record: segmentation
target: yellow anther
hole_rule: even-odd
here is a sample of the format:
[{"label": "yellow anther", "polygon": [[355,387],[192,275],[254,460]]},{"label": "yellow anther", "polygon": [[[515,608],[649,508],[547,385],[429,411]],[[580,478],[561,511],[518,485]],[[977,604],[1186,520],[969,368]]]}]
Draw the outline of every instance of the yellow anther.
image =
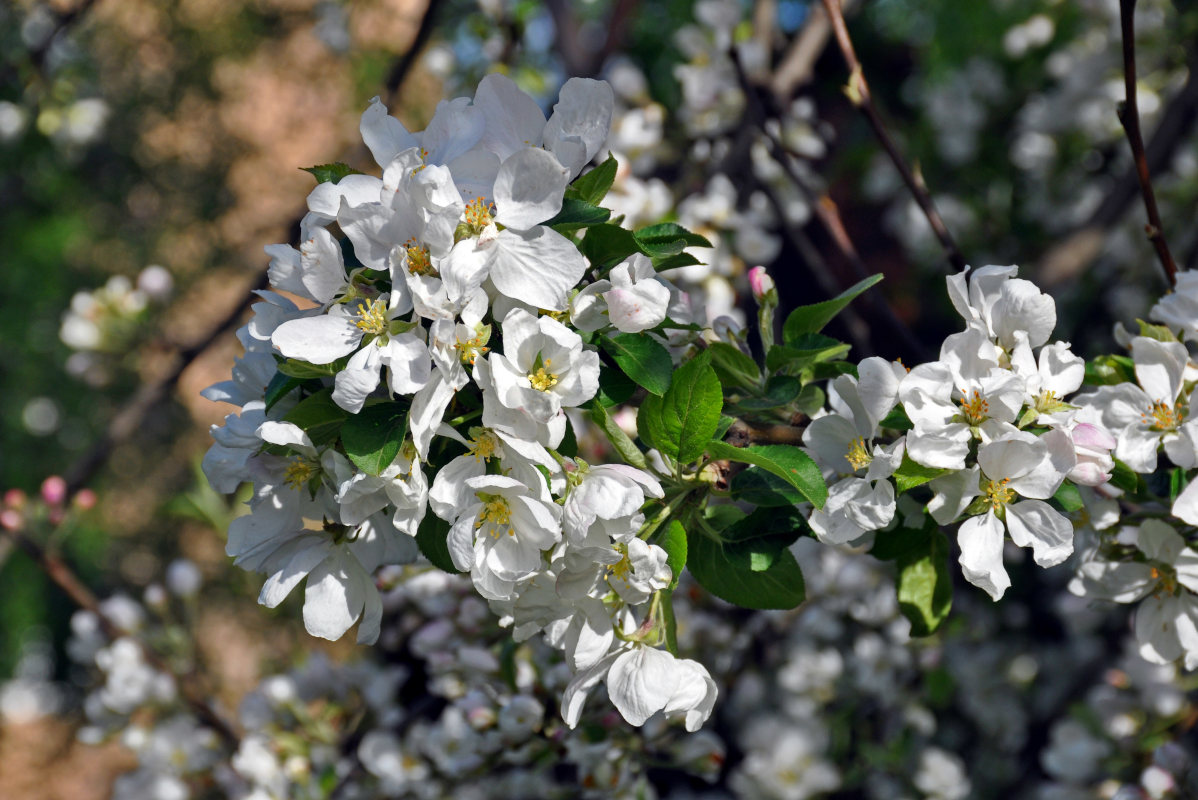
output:
[{"label": "yellow anther", "polygon": [[454,348],[459,352],[459,358],[463,364],[473,365],[479,355],[485,355],[490,349],[483,344],[482,336],[476,336],[463,342],[459,341],[454,344]]},{"label": "yellow anther", "polygon": [[873,457],[868,451],[864,439],[860,437],[851,442],[845,458],[855,471],[866,467],[872,462]]},{"label": "yellow anther", "polygon": [[995,511],[1013,501],[1015,497],[1015,491],[1006,487],[1010,479],[1005,478],[998,481],[990,480],[984,492],[992,510]]},{"label": "yellow anther", "polygon": [[320,468],[319,463],[313,459],[302,456],[296,456],[287,467],[284,472],[284,482],[293,489],[299,490],[305,487],[319,472]]},{"label": "yellow anther", "polygon": [[[547,392],[560,381],[556,374],[550,373],[542,366],[534,373],[530,373],[528,377],[533,388],[539,391]],[[544,363],[548,364],[548,360]]]},{"label": "yellow anther", "polygon": [[514,536],[516,531],[510,526],[511,516],[511,510],[506,498],[500,495],[492,495],[484,493],[477,493],[477,497],[484,502],[484,506],[476,521],[475,526],[476,530],[489,523],[493,526],[489,532],[494,538],[498,538],[503,532],[505,527],[509,536]]},{"label": "yellow anther", "polygon": [[963,416],[967,422],[974,425],[978,424],[985,420],[989,415],[989,405],[978,390],[974,391],[962,398],[958,402],[961,407]]},{"label": "yellow anther", "polygon": [[487,204],[483,198],[477,196],[467,204],[464,213],[465,222],[475,235],[482,232],[493,220],[494,204]]},{"label": "yellow anther", "polygon": [[613,576],[620,580],[627,581],[629,574],[632,570],[632,566],[628,556],[627,545],[623,543],[615,543],[612,549],[621,555],[621,560],[606,567],[609,578]]},{"label": "yellow anther", "polygon": [[494,457],[500,443],[494,433],[489,430],[488,429],[475,429],[477,432],[472,431],[472,438],[469,446],[469,450],[476,460],[480,461]]},{"label": "yellow anther", "polygon": [[1175,431],[1185,419],[1186,413],[1185,409],[1179,406],[1174,407],[1162,400],[1153,403],[1149,411],[1141,414],[1142,422],[1150,426],[1153,431]]},{"label": "yellow anther", "polygon": [[356,326],[367,334],[374,335],[380,335],[386,332],[388,328],[387,309],[385,302],[381,299],[375,299],[370,306],[359,311],[359,318],[356,322]]},{"label": "yellow anther", "polygon": [[439,272],[433,267],[428,248],[420,245],[413,239],[409,239],[405,245],[408,261],[408,268],[411,273],[417,275],[437,277]]}]

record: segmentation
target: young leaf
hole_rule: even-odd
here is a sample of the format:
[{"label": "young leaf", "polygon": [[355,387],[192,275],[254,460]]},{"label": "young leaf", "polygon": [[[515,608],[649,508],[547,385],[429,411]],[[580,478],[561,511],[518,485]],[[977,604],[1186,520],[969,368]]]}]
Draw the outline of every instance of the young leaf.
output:
[{"label": "young leaf", "polygon": [[738,606],[753,609],[791,609],[802,603],[805,598],[805,585],[801,570],[790,551],[784,549],[771,561],[744,544],[726,544],[701,533],[691,533],[688,537],[688,568],[697,581],[712,594]]},{"label": "young leaf", "polygon": [[1063,511],[1067,512],[1071,512],[1079,510],[1083,507],[1083,503],[1078,487],[1067,481],[1062,483],[1060,487],[1054,495],[1052,499],[1058,503]]},{"label": "young leaf", "polygon": [[302,170],[310,173],[317,179],[318,183],[323,183],[330,182],[335,184],[348,175],[353,174],[361,174],[361,172],[341,162],[327,164],[314,166],[309,168],[301,168]]},{"label": "young leaf", "polygon": [[610,217],[610,210],[599,207],[578,199],[566,197],[558,214],[543,224],[561,233],[568,233],[583,228],[605,223]]},{"label": "young leaf", "polygon": [[649,395],[642,404],[638,413],[638,430],[645,441],[664,453],[684,463],[697,459],[718,427],[721,415],[723,398],[720,382],[710,364],[710,351],[703,352],[676,370],[670,387],[663,396]]},{"label": "young leaf", "polygon": [[679,520],[672,520],[656,542],[667,554],[667,564],[670,568],[673,576],[667,591],[673,591],[677,584],[688,559],[687,534]]},{"label": "young leaf", "polygon": [[952,585],[947,563],[949,548],[947,537],[940,530],[935,530],[927,540],[927,547],[921,552],[911,552],[897,561],[898,575],[897,592],[900,611],[911,623],[911,633],[915,636],[927,636],[936,631],[949,614],[952,603]]},{"label": "young leaf", "polygon": [[757,389],[761,376],[760,369],[754,359],[738,348],[725,342],[714,342],[707,347],[712,354],[712,365],[724,385],[738,386],[747,389]]},{"label": "young leaf", "polygon": [[707,451],[714,459],[728,459],[756,465],[784,479],[818,508],[822,508],[827,496],[827,486],[819,468],[811,458],[800,448],[789,445],[757,445],[739,448],[720,441],[712,441],[707,444]]},{"label": "young leaf", "polygon": [[602,163],[576,179],[566,190],[565,195],[566,199],[576,199],[592,205],[597,205],[603,200],[613,183],[618,171],[618,162],[610,153],[608,158]]},{"label": "young leaf", "polygon": [[897,492],[900,494],[948,473],[949,469],[927,467],[911,460],[906,452],[904,452],[901,464],[894,474]]},{"label": "young leaf", "polygon": [[661,272],[666,270],[689,266],[698,265],[702,263],[701,261],[689,253],[684,252],[662,257],[653,257],[651,260],[654,267],[657,272]]},{"label": "young leaf", "polygon": [[663,223],[638,230],[633,234],[639,250],[646,255],[656,258],[673,256],[679,254],[688,246],[713,247],[705,237],[689,231],[676,223]]},{"label": "young leaf", "polygon": [[601,401],[596,397],[589,405],[588,414],[592,420],[604,433],[622,459],[628,464],[641,469],[646,469],[646,464],[644,455],[636,445],[612,419]]},{"label": "young leaf", "polygon": [[600,343],[604,350],[608,352],[619,367],[634,381],[652,394],[663,395],[669,387],[674,369],[672,360],[669,353],[664,346],[647,334],[643,333],[621,333],[602,338]]},{"label": "young leaf", "polygon": [[603,273],[620,263],[639,250],[638,244],[630,231],[610,223],[606,223],[589,227],[578,248],[595,269]]},{"label": "young leaf", "polygon": [[277,366],[279,372],[290,377],[305,379],[320,378],[334,376],[345,367],[348,362],[348,358],[343,358],[329,364],[317,365],[295,359],[279,359]]},{"label": "young leaf", "polygon": [[291,422],[305,431],[316,447],[330,443],[336,438],[349,413],[337,406],[331,397],[333,391],[331,387],[314,394],[301,401],[284,417],[284,421]]},{"label": "young leaf", "polygon": [[400,451],[408,429],[408,407],[406,403],[385,402],[366,406],[357,414],[347,417],[341,432],[342,443],[348,457],[358,468],[371,475],[379,475],[393,462]]},{"label": "young leaf", "polygon": [[447,546],[447,536],[450,528],[450,524],[428,511],[419,525],[416,536],[416,542],[420,551],[434,566],[443,571],[453,574],[460,573],[454,565]]},{"label": "young leaf", "polygon": [[276,373],[266,387],[264,399],[266,411],[270,410],[284,397],[303,383],[304,379],[289,376],[281,372]]},{"label": "young leaf", "polygon": [[856,297],[883,279],[883,275],[879,273],[864,279],[830,300],[797,308],[787,317],[783,330],[783,339],[788,345],[804,333],[817,333]]}]

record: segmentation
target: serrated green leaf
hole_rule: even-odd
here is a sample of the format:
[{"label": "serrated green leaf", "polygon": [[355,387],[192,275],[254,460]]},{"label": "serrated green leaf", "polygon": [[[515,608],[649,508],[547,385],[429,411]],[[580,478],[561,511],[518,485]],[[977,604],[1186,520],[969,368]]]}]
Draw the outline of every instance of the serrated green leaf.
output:
[{"label": "serrated green leaf", "polygon": [[349,414],[331,399],[333,388],[329,387],[302,400],[284,417],[284,421],[293,423],[306,432],[315,446],[320,447],[335,440]]},{"label": "serrated green leaf", "polygon": [[663,396],[648,395],[638,411],[638,429],[642,439],[662,452],[684,463],[695,460],[703,453],[708,441],[718,426],[721,415],[723,399],[722,389],[718,377],[710,365],[710,351],[705,351],[681,366],[674,374],[671,385]]},{"label": "serrated green leaf", "polygon": [[1073,484],[1067,481],[1062,483],[1059,488],[1053,496],[1053,500],[1055,500],[1065,512],[1073,512],[1082,509],[1084,505],[1078,488]]},{"label": "serrated green leaf", "polygon": [[818,466],[802,449],[789,445],[755,445],[743,448],[739,448],[720,441],[712,441],[707,444],[707,451],[714,459],[728,459],[756,465],[786,480],[817,508],[822,508],[827,498],[827,485]]},{"label": "serrated green leaf", "polygon": [[683,252],[663,257],[655,257],[651,259],[655,271],[662,272],[673,269],[690,266],[699,265],[704,263],[697,258],[689,253]]},{"label": "serrated green leaf", "polygon": [[341,440],[348,458],[361,470],[375,476],[379,475],[391,465],[400,451],[408,429],[408,407],[406,403],[384,402],[365,406],[359,413],[349,416],[345,421],[341,431]]},{"label": "serrated green leaf", "polygon": [[655,543],[667,553],[667,565],[671,570],[673,576],[667,591],[673,592],[688,561],[687,533],[679,520],[672,520],[659,536]]},{"label": "serrated green leaf", "polygon": [[604,223],[610,218],[610,210],[599,207],[578,199],[566,197],[558,214],[542,224],[561,233],[566,233]]},{"label": "serrated green leaf", "polygon": [[[750,411],[760,411],[780,408],[788,405],[798,400],[803,390],[802,384],[797,378],[787,375],[774,375],[769,378],[764,391],[755,396],[741,398],[736,404],[738,408]],[[819,402],[822,406],[822,391]],[[809,387],[815,390],[819,387]]]},{"label": "serrated green leaf", "polygon": [[565,197],[579,200],[592,205],[598,205],[604,198],[612,186],[618,171],[618,163],[614,156],[609,154],[608,158],[602,163],[579,177],[566,189]]},{"label": "serrated green leaf", "polygon": [[785,509],[769,508],[759,508],[720,532],[726,544],[741,546],[749,551],[752,567],[756,570],[768,569],[779,557],[781,553],[806,531],[807,525],[801,514],[793,506]]},{"label": "serrated green leaf", "polygon": [[688,246],[711,247],[711,243],[703,236],[689,231],[676,223],[668,222],[642,228],[634,233],[635,240],[639,250],[646,255],[656,258],[673,256],[679,254]]},{"label": "serrated green leaf", "polygon": [[335,184],[348,175],[353,174],[363,174],[359,171],[342,162],[336,162],[301,169],[313,175],[316,179],[318,183],[325,183],[330,182]]},{"label": "serrated green leaf", "polygon": [[621,370],[613,368],[607,365],[601,365],[601,369],[599,381],[599,391],[597,398],[605,407],[611,407],[626,402],[637,389],[637,385],[625,374]]},{"label": "serrated green leaf", "polygon": [[640,250],[632,232],[611,223],[605,223],[587,228],[586,233],[578,248],[601,275]]},{"label": "serrated green leaf", "polygon": [[418,528],[416,536],[416,542],[420,551],[431,564],[441,570],[453,574],[459,574],[448,551],[447,540],[450,524],[429,511],[425,515]]},{"label": "serrated green leaf", "polygon": [[600,344],[612,357],[615,362],[631,379],[651,393],[657,395],[662,395],[669,389],[674,369],[673,362],[667,349],[647,333],[620,333],[600,339]]},{"label": "serrated green leaf", "polygon": [[783,328],[783,340],[788,345],[805,333],[818,333],[825,326],[856,297],[882,280],[884,276],[879,273],[864,279],[830,300],[796,308],[787,318]]},{"label": "serrated green leaf", "polygon": [[821,341],[809,341],[802,343],[810,346],[798,347],[783,345],[775,345],[767,352],[766,363],[767,369],[773,372],[795,375],[820,363],[842,358],[850,351],[851,346],[832,338],[818,335],[814,337]]},{"label": "serrated green leaf", "polygon": [[738,348],[725,342],[712,342],[707,348],[712,354],[712,365],[724,386],[736,386],[748,389],[757,389],[761,378],[760,369],[754,359]]},{"label": "serrated green leaf", "polygon": [[751,467],[733,476],[730,486],[733,499],[749,503],[761,507],[781,507],[792,506],[805,501],[805,497],[786,480],[766,470],[756,467]]},{"label": "serrated green leaf", "polygon": [[904,451],[902,461],[899,467],[892,476],[895,481],[897,492],[901,494],[936,478],[949,473],[949,469],[927,467],[911,460],[908,454]]},{"label": "serrated green leaf", "polygon": [[610,416],[600,400],[596,398],[590,404],[588,408],[588,415],[597,426],[602,430],[609,441],[625,463],[644,470],[646,465],[644,455],[632,440],[615,422]]},{"label": "serrated green leaf", "polygon": [[801,570],[789,550],[782,550],[767,566],[759,553],[743,544],[733,545],[721,543],[701,533],[688,535],[688,569],[700,585],[716,596],[741,607],[753,609],[789,609],[799,606],[805,599],[805,585]]},{"label": "serrated green leaf", "polygon": [[927,636],[936,631],[950,613],[952,602],[952,583],[947,563],[949,548],[947,537],[937,529],[927,540],[929,546],[921,554],[909,553],[897,562],[898,572],[897,592],[900,611],[911,623],[911,635],[916,636]]}]

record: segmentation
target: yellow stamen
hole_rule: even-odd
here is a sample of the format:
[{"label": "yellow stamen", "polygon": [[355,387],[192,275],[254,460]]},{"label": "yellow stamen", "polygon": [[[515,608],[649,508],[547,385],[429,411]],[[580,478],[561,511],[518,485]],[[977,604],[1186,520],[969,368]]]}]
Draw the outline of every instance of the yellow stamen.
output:
[{"label": "yellow stamen", "polygon": [[479,428],[471,431],[472,438],[469,447],[469,452],[479,461],[494,457],[499,445],[499,441],[495,434],[486,429]]},{"label": "yellow stamen", "polygon": [[356,326],[367,334],[374,335],[380,335],[386,332],[388,328],[387,309],[386,305],[382,299],[375,299],[370,306],[360,311]]},{"label": "yellow stamen", "polygon": [[477,493],[477,497],[484,502],[484,508],[479,514],[474,527],[478,529],[489,522],[493,527],[489,532],[497,540],[506,526],[508,536],[514,536],[515,532],[511,525],[511,511],[506,498],[500,495],[492,495],[484,493]]},{"label": "yellow stamen", "polygon": [[439,273],[433,266],[428,248],[420,245],[413,239],[409,239],[405,245],[408,261],[408,269],[412,274],[426,276],[438,277]]},{"label": "yellow stamen", "polygon": [[992,510],[995,511],[1013,501],[1015,497],[1015,491],[1006,487],[1010,479],[1006,478],[997,481],[991,480],[985,489],[984,493],[990,504]]},{"label": "yellow stamen", "polygon": [[971,394],[967,395],[958,401],[966,421],[973,425],[979,424],[987,418],[989,414],[989,405],[978,390],[974,390]]},{"label": "yellow stamen", "polygon": [[319,463],[313,459],[303,456],[296,456],[287,467],[284,472],[284,482],[293,489],[298,490],[304,488],[319,473],[320,467]]},{"label": "yellow stamen", "polygon": [[[547,392],[560,381],[556,374],[547,372],[545,366],[540,366],[535,373],[530,373],[528,377],[533,388],[539,391]],[[548,366],[550,362],[546,360],[544,365]]]},{"label": "yellow stamen", "polygon": [[845,458],[855,471],[868,466],[873,461],[873,456],[868,452],[863,438],[859,437],[851,442]]},{"label": "yellow stamen", "polygon": [[627,545],[623,543],[615,543],[612,548],[621,555],[621,560],[605,567],[609,577],[613,576],[620,580],[627,581],[628,576],[632,569],[627,550]]},{"label": "yellow stamen", "polygon": [[1141,414],[1142,422],[1150,426],[1153,431],[1174,431],[1179,427],[1186,417],[1186,410],[1179,406],[1172,406],[1161,399],[1153,403],[1149,411]]},{"label": "yellow stamen", "polygon": [[481,334],[463,342],[455,342],[454,349],[458,351],[460,360],[464,364],[473,365],[479,355],[484,355],[489,352],[489,348],[485,346]]},{"label": "yellow stamen", "polygon": [[493,222],[494,204],[487,204],[483,198],[477,196],[467,204],[464,213],[465,224],[477,235]]}]

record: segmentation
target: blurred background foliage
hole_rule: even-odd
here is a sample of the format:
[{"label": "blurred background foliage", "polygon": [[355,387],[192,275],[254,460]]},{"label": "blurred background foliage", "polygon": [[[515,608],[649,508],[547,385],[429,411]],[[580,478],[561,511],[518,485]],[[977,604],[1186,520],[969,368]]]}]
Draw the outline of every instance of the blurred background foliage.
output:
[{"label": "blurred background foliage", "polygon": [[[0,300],[0,486],[35,496],[47,475],[71,475],[127,398],[171,372],[177,353],[201,342],[249,293],[266,265],[262,245],[292,239],[312,179],[301,167],[341,160],[365,169],[370,160],[356,133],[359,113],[376,94],[413,130],[423,127],[440,97],[466,93],[490,70],[503,70],[545,102],[571,73],[610,77],[615,64],[632,63],[646,78],[644,105],[660,105],[665,124],[644,177],[661,177],[677,201],[703,190],[723,162],[710,146],[749,125],[744,113],[724,115],[707,134],[696,134],[681,117],[688,95],[675,65],[709,66],[723,54],[685,48],[678,36],[696,17],[694,0],[554,2],[518,0],[309,0],[10,0],[0,4]],[[1013,263],[1056,294],[1063,314],[1057,333],[1087,357],[1111,345],[1110,319],[1131,323],[1165,287],[1142,230],[1142,207],[1129,175],[1130,158],[1114,109],[1123,92],[1115,0],[864,0],[849,5],[851,30],[876,98],[909,161],[921,172],[969,263]],[[89,483],[99,503],[55,530],[53,543],[97,592],[144,587],[179,553],[201,564],[221,597],[210,598],[214,614],[230,616],[253,601],[252,579],[225,569],[222,532],[237,505],[207,489],[195,466],[223,409],[198,397],[198,390],[226,375],[238,345],[225,332],[171,383],[169,400],[151,404]],[[932,343],[955,325],[941,289],[947,263],[863,119],[843,95],[845,63],[824,37],[806,67],[811,77],[772,95],[780,110],[806,107],[816,148],[800,158],[817,190],[835,203],[866,267],[888,276],[880,292],[921,340]],[[1179,119],[1156,175],[1167,234],[1179,258],[1193,266],[1197,249],[1198,152],[1194,147],[1194,42],[1198,40],[1198,8],[1191,3],[1143,0],[1138,21],[1142,112],[1148,134],[1171,113]],[[5,549],[0,575],[0,676],[8,675],[29,637],[64,641],[71,607],[23,554]],[[173,289],[142,285],[147,301],[117,338],[84,351],[64,344],[59,332],[73,297],[122,275],[134,288],[149,265],[163,266]],[[790,221],[800,237],[785,236],[771,267],[786,306],[826,297],[798,243],[811,241],[840,287],[857,279],[808,209]],[[744,0],[733,41],[759,40],[777,76],[819,4],[800,0]],[[737,190],[731,202],[745,210],[754,203],[752,178],[727,170]],[[903,356],[902,343],[881,331],[865,345],[878,355]],[[739,86],[710,86],[733,109],[744,108]],[[748,262],[737,256],[728,274],[736,284]],[[287,606],[274,619],[295,621]]]}]

